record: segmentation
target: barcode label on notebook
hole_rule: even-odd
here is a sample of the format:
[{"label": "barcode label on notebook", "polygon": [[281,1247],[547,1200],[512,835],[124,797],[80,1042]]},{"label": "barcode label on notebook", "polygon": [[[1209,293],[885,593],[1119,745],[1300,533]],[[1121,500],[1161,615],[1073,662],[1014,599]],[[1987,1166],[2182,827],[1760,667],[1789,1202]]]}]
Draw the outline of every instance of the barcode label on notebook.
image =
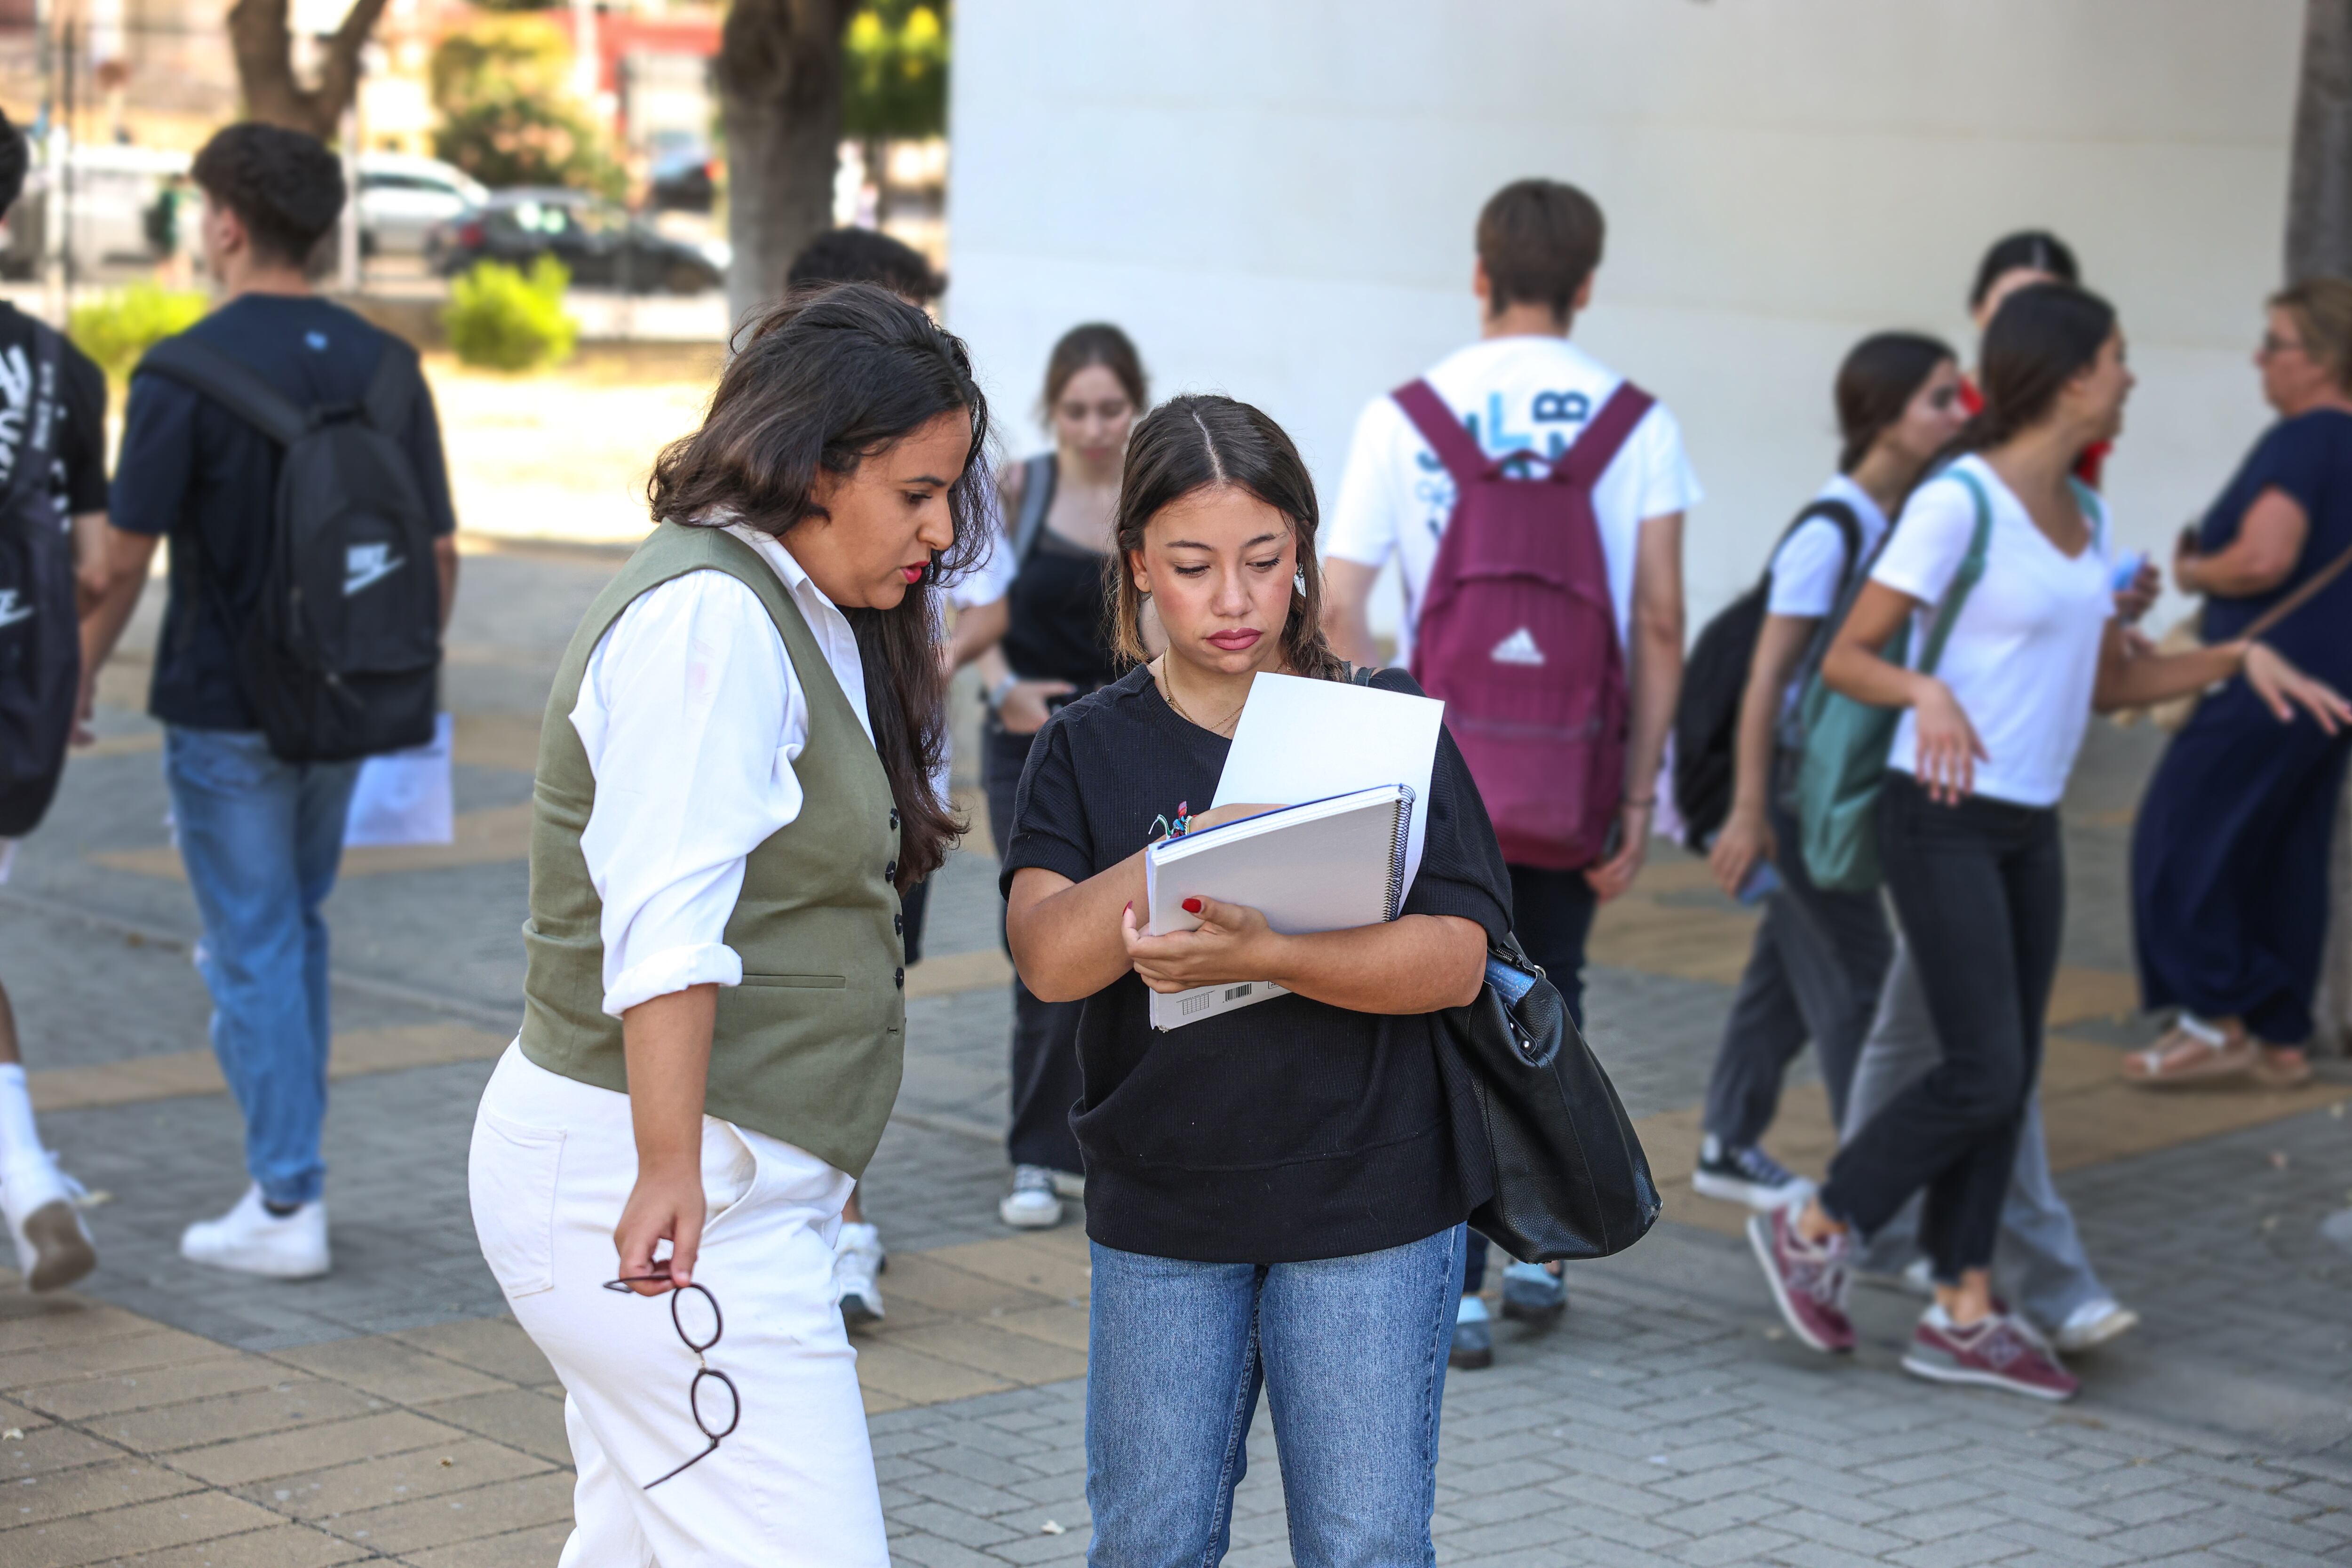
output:
[{"label": "barcode label on notebook", "polygon": [[1203,993],[1181,999],[1180,1011],[1182,1017],[1190,1018],[1204,1011],[1218,999],[1213,993]]}]

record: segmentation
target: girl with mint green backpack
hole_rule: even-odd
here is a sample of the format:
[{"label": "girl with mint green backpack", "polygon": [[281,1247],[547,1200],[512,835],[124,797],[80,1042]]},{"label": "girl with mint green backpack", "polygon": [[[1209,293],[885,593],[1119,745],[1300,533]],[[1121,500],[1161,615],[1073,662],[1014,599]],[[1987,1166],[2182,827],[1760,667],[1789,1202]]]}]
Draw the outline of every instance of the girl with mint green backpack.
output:
[{"label": "girl with mint green backpack", "polygon": [[1989,1271],[2024,1108],[2041,1064],[2042,1027],[2063,935],[2063,875],[2057,808],[2091,711],[2147,703],[2242,675],[2282,718],[2302,705],[2327,723],[2352,721],[2352,705],[2265,647],[2242,641],[2167,657],[2129,640],[2114,614],[2105,504],[2070,478],[2082,451],[2116,435],[2132,383],[2112,307],[2070,284],[2021,289],[2000,309],[1982,342],[1983,406],[1957,444],[1960,456],[1913,494],[1822,662],[1826,689],[1891,721],[1874,805],[1865,805],[1893,910],[1916,968],[1941,1054],[1937,1065],[1885,1104],[1841,1147],[1823,1185],[1804,1205],[1752,1219],[1749,1237],[1780,1310],[1801,1340],[1821,1351],[1852,1349],[1844,1294],[1854,1232],[1867,1238],[1925,1191],[1924,1241],[1937,1296],[1919,1323],[1903,1365],[1918,1376],[2063,1400],[2077,1387],[2042,1336],[1992,1299]]}]

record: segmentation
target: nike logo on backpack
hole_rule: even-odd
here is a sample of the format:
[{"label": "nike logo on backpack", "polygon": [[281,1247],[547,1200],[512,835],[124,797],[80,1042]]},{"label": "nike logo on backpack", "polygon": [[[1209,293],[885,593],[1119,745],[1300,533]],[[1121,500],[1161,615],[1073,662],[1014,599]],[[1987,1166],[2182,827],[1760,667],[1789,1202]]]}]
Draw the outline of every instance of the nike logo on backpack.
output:
[{"label": "nike logo on backpack", "polygon": [[21,603],[18,590],[0,588],[0,627],[12,626],[32,618],[37,612],[33,605]]},{"label": "nike logo on backpack", "polygon": [[352,596],[390,575],[405,564],[405,557],[395,557],[391,554],[392,545],[377,543],[348,546],[343,596]]},{"label": "nike logo on backpack", "polygon": [[1490,658],[1496,663],[1528,666],[1543,666],[1547,658],[1528,627],[1522,626],[1496,645],[1490,652]]}]

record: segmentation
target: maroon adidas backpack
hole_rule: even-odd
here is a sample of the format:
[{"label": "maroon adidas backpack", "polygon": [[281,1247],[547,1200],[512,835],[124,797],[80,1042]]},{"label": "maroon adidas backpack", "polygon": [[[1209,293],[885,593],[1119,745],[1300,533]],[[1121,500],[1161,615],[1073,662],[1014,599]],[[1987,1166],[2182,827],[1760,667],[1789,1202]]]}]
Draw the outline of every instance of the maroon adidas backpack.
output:
[{"label": "maroon adidas backpack", "polygon": [[1456,499],[1423,598],[1410,671],[1425,691],[1447,703],[1445,721],[1478,785],[1507,862],[1543,868],[1575,869],[1601,860],[1622,801],[1628,701],[1626,675],[1591,493],[1607,467],[1654,400],[1623,382],[1542,479],[1506,478],[1513,455],[1491,459],[1425,380],[1392,394],[1455,482]]}]

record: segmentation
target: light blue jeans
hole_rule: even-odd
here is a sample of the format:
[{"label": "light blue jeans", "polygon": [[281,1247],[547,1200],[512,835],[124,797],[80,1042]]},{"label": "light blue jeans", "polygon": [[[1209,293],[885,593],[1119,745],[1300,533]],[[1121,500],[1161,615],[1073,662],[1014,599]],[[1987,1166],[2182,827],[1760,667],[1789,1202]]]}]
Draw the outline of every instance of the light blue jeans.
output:
[{"label": "light blue jeans", "polygon": [[358,763],[289,765],[272,755],[261,733],[170,728],[163,760],[179,846],[205,931],[197,964],[214,1000],[211,1042],[245,1120],[247,1169],[269,1203],[296,1205],[320,1196],[324,1173],[320,1152],[330,1044],[327,929],[319,910],[333,888]]},{"label": "light blue jeans", "polygon": [[1245,1444],[1262,1384],[1268,1396],[1284,1486],[1292,1559],[1298,1568],[1424,1568],[1435,1561],[1431,1538],[1441,1407],[1466,1232],[1460,1226],[1379,1253],[1269,1266],[1183,1262],[1094,1246],[1087,1419],[1087,1494],[1094,1527],[1090,1568],[1210,1568],[1225,1557],[1234,1491],[1245,1470]]},{"label": "light blue jeans", "polygon": [[[2042,1329],[2055,1331],[2078,1308],[2112,1298],[2092,1266],[2069,1207],[2053,1184],[2037,1091],[2028,1095],[2010,1185],[2002,1205],[1993,1268],[1997,1289]],[[1909,952],[1898,940],[1871,1028],[1853,1073],[1842,1137],[1850,1138],[1885,1102],[1937,1063],[1942,1054]],[[1916,1197],[1865,1243],[1860,1266],[1873,1273],[1897,1274],[1918,1255],[1921,1201]]]}]

